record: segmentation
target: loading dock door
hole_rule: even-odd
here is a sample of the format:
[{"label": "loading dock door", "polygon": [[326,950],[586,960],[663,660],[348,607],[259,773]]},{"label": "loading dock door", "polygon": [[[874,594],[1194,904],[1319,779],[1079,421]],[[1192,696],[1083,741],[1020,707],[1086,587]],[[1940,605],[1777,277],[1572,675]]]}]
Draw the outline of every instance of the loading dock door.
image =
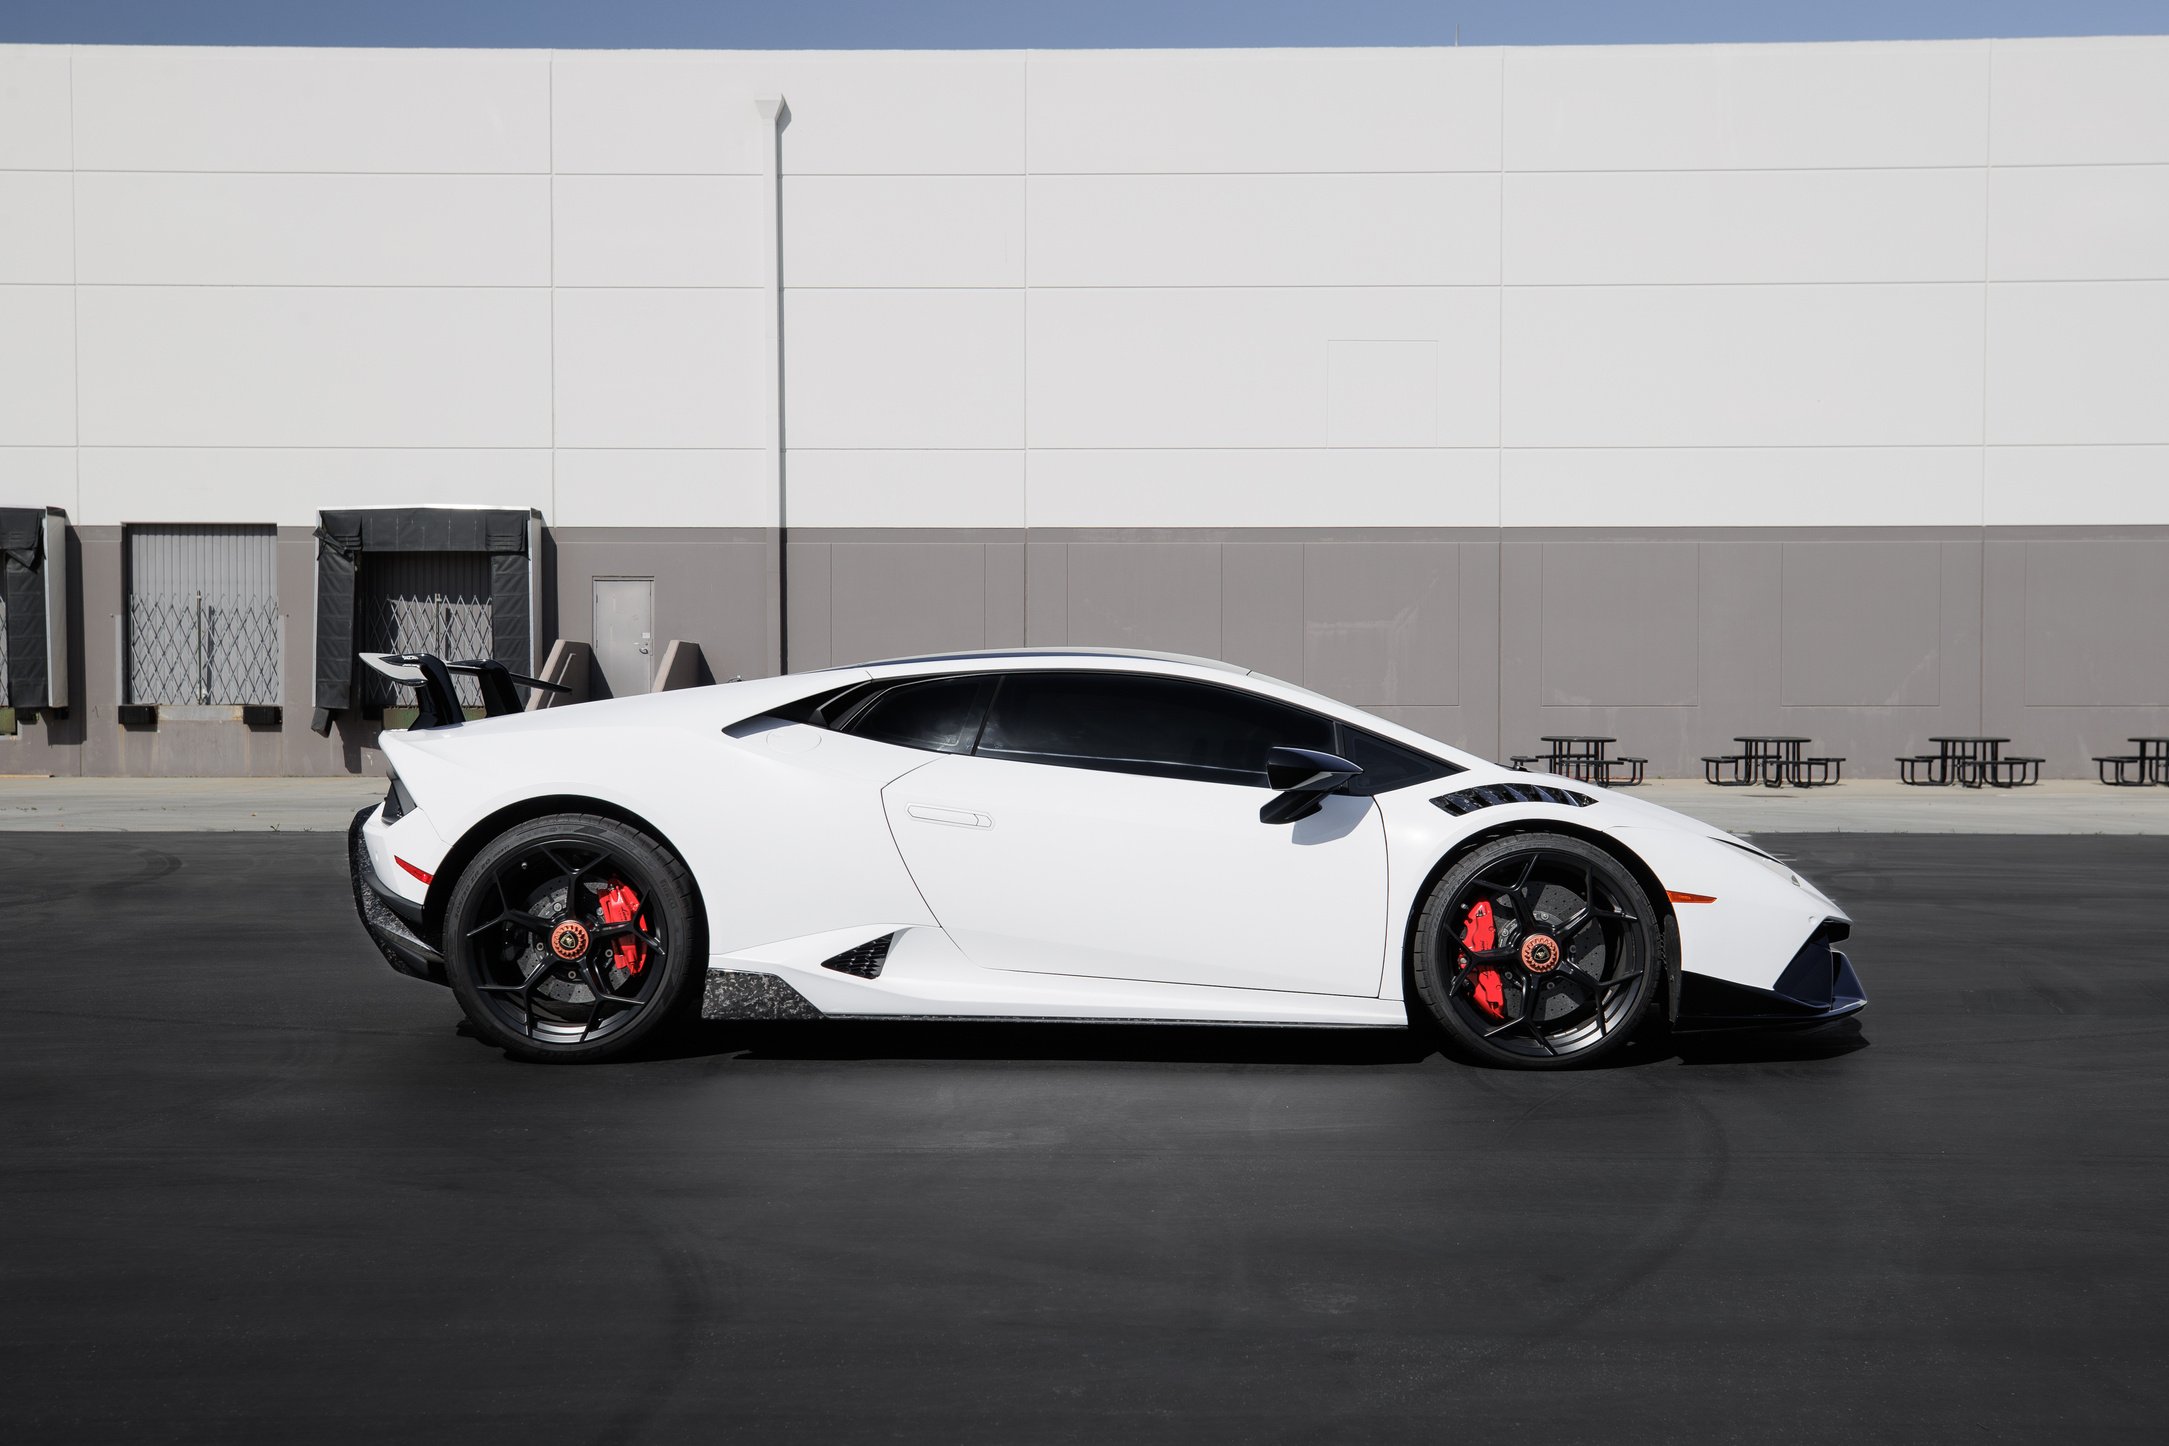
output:
[{"label": "loading dock door", "polygon": [[[490,659],[494,632],[488,555],[475,552],[387,552],[367,554],[358,572],[357,650],[399,653],[428,652],[447,660]],[[365,706],[411,706],[414,691],[395,684],[372,670],[361,670],[362,698]],[[463,707],[482,706],[478,679],[461,674],[454,679]]]},{"label": "loading dock door", "polygon": [[175,706],[269,704],[280,703],[281,624],[276,583],[276,531],[272,526],[132,525],[127,530],[127,703]]},{"label": "loading dock door", "polygon": [[651,691],[653,679],[653,580],[649,578],[596,578],[593,584],[593,657],[603,685],[600,696],[624,696]]},{"label": "loading dock door", "polygon": [[314,643],[312,729],[327,734],[337,714],[360,704],[385,701],[375,684],[361,680],[355,653],[413,647],[454,658],[493,658],[518,673],[532,674],[539,664],[542,536],[539,511],[446,507],[380,507],[321,511],[319,515]]}]

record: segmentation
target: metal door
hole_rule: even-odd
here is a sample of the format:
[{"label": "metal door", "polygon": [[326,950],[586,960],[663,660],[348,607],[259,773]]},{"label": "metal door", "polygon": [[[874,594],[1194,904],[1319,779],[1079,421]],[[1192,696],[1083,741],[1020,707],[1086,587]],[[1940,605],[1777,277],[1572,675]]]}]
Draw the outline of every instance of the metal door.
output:
[{"label": "metal door", "polygon": [[653,578],[596,578],[593,583],[593,661],[601,683],[597,696],[623,696],[645,693],[651,690],[653,674]]},{"label": "metal door", "polygon": [[132,525],[127,529],[127,702],[170,706],[272,704],[280,702],[281,625],[276,587],[276,532],[272,526]]}]

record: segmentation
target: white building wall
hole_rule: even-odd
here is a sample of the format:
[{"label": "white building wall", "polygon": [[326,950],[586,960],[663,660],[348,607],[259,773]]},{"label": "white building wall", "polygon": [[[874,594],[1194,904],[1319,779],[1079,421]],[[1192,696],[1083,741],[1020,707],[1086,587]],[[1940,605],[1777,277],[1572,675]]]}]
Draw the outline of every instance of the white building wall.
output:
[{"label": "white building wall", "polygon": [[800,526],[1834,525],[2169,522],[2169,72],[2169,39],[1896,44],[1372,51],[947,54],[562,53],[5,47],[0,59],[0,495],[65,505],[79,523],[258,519],[300,525],[365,482],[399,496],[536,505],[557,525],[774,523],[764,471],[762,94],[788,97],[782,200],[789,520]]}]

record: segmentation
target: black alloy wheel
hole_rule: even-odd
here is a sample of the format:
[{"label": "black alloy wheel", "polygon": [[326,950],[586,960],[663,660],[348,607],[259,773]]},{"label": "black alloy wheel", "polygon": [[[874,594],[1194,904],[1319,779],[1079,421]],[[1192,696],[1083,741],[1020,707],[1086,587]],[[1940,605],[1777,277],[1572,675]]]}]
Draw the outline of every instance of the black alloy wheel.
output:
[{"label": "black alloy wheel", "polygon": [[519,824],[484,847],[460,876],[446,908],[443,948],[456,996],[478,1034],[524,1059],[584,1063],[617,1054],[666,1025],[691,989],[700,964],[689,875],[672,853],[640,831],[616,820],[590,815],[557,815]]},{"label": "black alloy wheel", "polygon": [[1621,1046],[1640,1024],[1663,985],[1659,916],[1643,888],[1616,858],[1583,839],[1553,834],[1523,834],[1493,840],[1455,863],[1434,885],[1419,919],[1411,968],[1417,993],[1455,1046],[1482,1061],[1523,1068],[1554,1068],[1585,1063]]}]

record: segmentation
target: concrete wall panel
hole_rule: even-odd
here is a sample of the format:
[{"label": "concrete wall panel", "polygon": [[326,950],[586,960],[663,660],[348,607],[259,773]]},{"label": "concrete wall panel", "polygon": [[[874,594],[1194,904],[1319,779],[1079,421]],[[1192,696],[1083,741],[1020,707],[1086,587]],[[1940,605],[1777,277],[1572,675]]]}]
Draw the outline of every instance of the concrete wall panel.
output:
[{"label": "concrete wall panel", "polygon": [[1982,437],[1982,313],[1979,288],[1950,285],[1510,288],[1506,294],[1503,359],[1504,435],[1508,446],[1702,446],[1978,444]]},{"label": "concrete wall panel", "polygon": [[0,507],[37,507],[58,506],[68,510],[71,521],[78,520],[77,453],[74,447],[48,447],[0,445]]},{"label": "concrete wall panel", "polygon": [[539,176],[500,176],[87,173],[76,178],[77,265],[84,283],[211,285],[414,286],[539,286],[550,281],[549,180]]},{"label": "concrete wall panel", "polygon": [[651,175],[759,174],[762,125],[754,112],[752,83],[726,54],[693,52],[565,52],[551,56],[551,105],[554,166],[559,173],[617,173]]},{"label": "concrete wall panel", "polygon": [[1555,542],[1541,547],[1540,688],[1545,706],[1590,707],[1693,707],[1699,702],[1700,628],[1701,616],[1699,550],[1695,542],[1653,541],[1633,544]]},{"label": "concrete wall panel", "polygon": [[1290,682],[1304,677],[1304,546],[1298,542],[1262,542],[1221,546],[1221,658]]},{"label": "concrete wall panel", "polygon": [[550,454],[544,449],[273,448],[265,447],[84,447],[80,452],[81,500],[72,515],[85,526],[117,526],[133,522],[262,523],[313,530],[320,508],[377,505],[477,505],[550,508]]},{"label": "concrete wall panel", "polygon": [[1041,52],[1030,56],[1028,106],[1029,168],[1036,173],[1412,172],[1498,169],[1500,154],[1499,50],[1418,50],[1090,52]]},{"label": "concrete wall panel", "polygon": [[82,438],[87,445],[506,447],[546,445],[550,437],[549,296],[540,290],[425,288],[84,287],[78,301]]},{"label": "concrete wall panel", "polygon": [[0,45],[0,169],[38,169],[65,170],[71,166],[71,50],[61,46]]},{"label": "concrete wall panel", "polygon": [[1302,586],[1305,621],[1303,685],[1357,703],[1453,704],[1460,702],[1460,546],[1445,542],[1351,542],[1305,545]]},{"label": "concrete wall panel", "polygon": [[546,509],[556,526],[587,528],[639,527],[667,517],[673,525],[694,528],[756,528],[776,525],[776,509],[764,456],[758,450],[625,448],[609,449],[558,449],[554,462],[554,505]]},{"label": "concrete wall panel", "polygon": [[1997,281],[2169,279],[2169,165],[2099,166],[2002,168],[1987,171],[1989,192],[1988,275]]},{"label": "concrete wall panel", "polygon": [[1985,450],[1983,521],[1992,526],[2157,526],[2169,524],[2169,446],[2001,446]]},{"label": "concrete wall panel", "polygon": [[618,289],[558,289],[554,298],[556,443],[576,447],[759,447],[765,441],[762,292],[746,290]]},{"label": "concrete wall panel", "polygon": [[2169,569],[2163,565],[2169,557],[2159,539],[2030,540],[2024,546],[2024,703],[2029,707],[2089,706],[2169,708]]},{"label": "concrete wall panel", "polygon": [[1992,443],[2169,443],[2169,410],[2161,402],[2169,387],[2169,280],[2080,284],[1999,283],[1988,288],[1988,441]]},{"label": "concrete wall panel", "polygon": [[1017,450],[792,450],[788,459],[789,523],[794,527],[841,528],[1017,528],[1025,525],[1025,453]]},{"label": "concrete wall panel", "polygon": [[549,56],[536,51],[225,48],[137,48],[84,46],[73,49],[75,164],[87,170],[358,172],[543,172],[550,169]]},{"label": "concrete wall panel", "polygon": [[1024,442],[1023,387],[1023,297],[1016,290],[793,290],[786,294],[786,437],[793,448],[1020,448]]},{"label": "concrete wall panel", "polygon": [[2169,36],[1999,41],[1995,46],[1991,113],[1992,161],[1997,166],[2169,162]]},{"label": "concrete wall panel", "polygon": [[0,254],[0,284],[68,284],[75,280],[72,205],[73,176],[64,171],[0,171]]},{"label": "concrete wall panel", "polygon": [[1979,169],[1512,173],[1505,178],[1504,251],[1508,284],[1863,282],[1979,280],[1982,273],[1985,173]]},{"label": "concrete wall panel", "polygon": [[1211,527],[1239,518],[1247,525],[1275,527],[1493,526],[1498,522],[1498,453],[1489,449],[1295,448],[1285,449],[1036,449],[1030,454],[1026,518],[1033,527]]},{"label": "concrete wall panel", "polygon": [[766,260],[761,231],[767,220],[761,179],[748,176],[668,176],[560,175],[553,180],[553,219],[551,235],[557,285],[580,287],[755,287],[763,285]]},{"label": "concrete wall panel", "polygon": [[986,550],[983,544],[908,541],[894,544],[839,542],[830,548],[831,658],[843,663],[922,653],[987,647],[987,597]]},{"label": "concrete wall panel", "polygon": [[2014,738],[2014,749],[2047,757],[2043,773],[2093,778],[2095,755],[2132,753],[2132,736],[2169,736],[2169,666],[2158,622],[2163,612],[2162,580],[2169,577],[2169,532],[2151,528],[2143,533],[2015,531],[1991,535],[1987,544],[1983,608],[1984,722],[1988,731]]},{"label": "concrete wall panel", "polygon": [[1334,341],[1425,341],[1434,343],[1438,446],[1495,446],[1498,434],[1498,297],[1492,288],[1227,289],[1035,290],[1030,294],[1028,406],[1033,447],[1316,447],[1329,442],[1330,357]]},{"label": "concrete wall panel", "polygon": [[1505,53],[1505,165],[1511,170],[1763,169],[1906,166],[1977,166],[1985,164],[1989,45],[1969,43],[1796,46],[1733,45],[1522,48]]},{"label": "concrete wall panel", "polygon": [[1210,657],[1217,656],[1221,646],[1220,547],[1207,542],[1141,541],[1070,545],[1066,561],[1065,594],[1066,639],[1071,644],[1157,649]]},{"label": "concrete wall panel", "polygon": [[1787,707],[1847,707],[1932,706],[1941,701],[1941,573],[1939,544],[1930,541],[1788,543],[1783,550],[1780,644],[1780,702]]},{"label": "concrete wall panel", "polygon": [[1030,280],[1034,286],[1163,286],[1490,285],[1500,278],[1499,180],[1496,174],[1342,174],[1142,175],[1034,175],[1029,181]]},{"label": "concrete wall panel", "polygon": [[1505,526],[1522,527],[1814,527],[1841,524],[1913,527],[1975,525],[1982,521],[1981,454],[1979,447],[1825,447],[1796,448],[1692,447],[1628,447],[1508,448],[1502,455],[1501,513]]},{"label": "concrete wall panel", "polygon": [[1020,176],[789,176],[784,180],[784,278],[792,287],[1012,287],[1024,284],[1024,182]]},{"label": "concrete wall panel", "polygon": [[74,289],[69,286],[0,286],[0,446],[67,446],[77,441],[76,323]]}]

